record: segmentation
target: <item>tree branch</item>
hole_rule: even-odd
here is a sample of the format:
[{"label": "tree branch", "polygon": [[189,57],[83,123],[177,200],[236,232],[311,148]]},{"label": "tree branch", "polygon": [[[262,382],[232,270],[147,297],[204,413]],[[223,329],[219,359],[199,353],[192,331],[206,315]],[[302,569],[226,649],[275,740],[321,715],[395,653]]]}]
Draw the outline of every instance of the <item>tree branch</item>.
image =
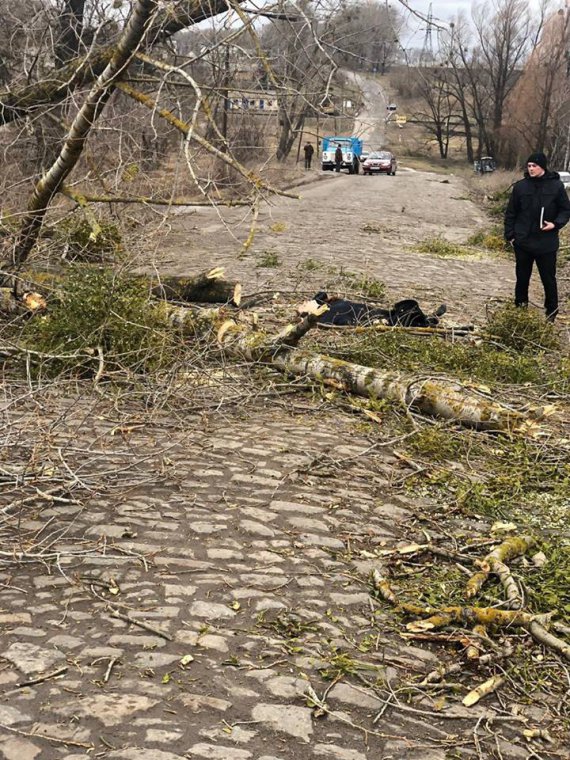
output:
[{"label": "tree branch", "polygon": [[36,185],[27,213],[24,217],[20,234],[14,250],[13,262],[17,269],[24,263],[37,240],[46,211],[52,199],[76,164],[83,150],[84,145],[94,123],[102,112],[109,97],[114,83],[128,65],[148,30],[149,24],[157,9],[156,0],[137,0],[130,15],[120,40],[107,66],[92,87],[85,101],[74,119],[57,159]]},{"label": "tree branch", "polygon": [[[23,119],[35,111],[60,102],[76,89],[89,84],[102,74],[115,52],[115,45],[110,45],[95,50],[88,56],[75,59],[59,69],[52,70],[45,79],[12,92],[8,91],[0,94],[0,126]],[[210,0],[206,3],[199,0],[188,0],[183,3],[163,9],[152,22],[147,35],[147,41],[151,46],[170,37],[174,34],[205,19],[227,12],[228,6],[226,0]],[[242,0],[233,0],[238,3]]]}]

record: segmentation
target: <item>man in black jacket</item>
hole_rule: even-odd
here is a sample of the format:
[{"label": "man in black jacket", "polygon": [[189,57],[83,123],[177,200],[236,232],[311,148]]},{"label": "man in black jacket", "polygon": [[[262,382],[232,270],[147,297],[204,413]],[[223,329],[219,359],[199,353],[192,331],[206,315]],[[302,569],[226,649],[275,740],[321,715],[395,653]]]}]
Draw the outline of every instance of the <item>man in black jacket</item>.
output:
[{"label": "man in black jacket", "polygon": [[528,289],[534,261],[536,262],[545,292],[544,306],[547,318],[553,322],[558,312],[558,299],[556,275],[556,260],[559,243],[558,232],[570,219],[570,201],[557,172],[547,171],[547,159],[544,153],[538,152],[530,155],[526,164],[525,178],[514,184],[505,215],[505,238],[514,248],[516,263],[515,305],[526,306],[528,302]]},{"label": "man in black jacket", "polygon": [[342,166],[343,160],[343,154],[341,146],[339,142],[335,151],[335,171],[340,172]]},{"label": "man in black jacket", "polygon": [[311,165],[312,159],[314,152],[314,147],[310,142],[306,142],[304,146],[304,165],[306,170],[311,170]]}]

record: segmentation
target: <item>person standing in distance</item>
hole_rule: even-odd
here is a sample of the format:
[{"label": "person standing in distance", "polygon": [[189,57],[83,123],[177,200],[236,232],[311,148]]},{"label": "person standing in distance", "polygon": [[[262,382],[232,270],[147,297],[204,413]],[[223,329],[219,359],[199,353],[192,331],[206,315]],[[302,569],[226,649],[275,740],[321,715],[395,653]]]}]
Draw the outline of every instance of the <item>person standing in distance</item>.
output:
[{"label": "person standing in distance", "polygon": [[314,153],[314,149],[313,145],[308,141],[304,146],[304,165],[306,170],[310,170],[311,166],[312,158]]},{"label": "person standing in distance", "polygon": [[335,171],[340,172],[342,166],[343,160],[343,154],[341,146],[339,142],[335,151]]},{"label": "person standing in distance", "polygon": [[544,307],[547,319],[553,322],[558,312],[558,296],[556,274],[556,263],[559,240],[558,232],[570,219],[570,200],[557,172],[549,171],[547,167],[547,159],[544,153],[537,152],[530,155],[527,160],[524,178],[514,184],[505,214],[505,238],[514,248],[516,265],[515,305],[521,307],[528,305],[528,289],[534,263],[536,263],[545,293]]}]

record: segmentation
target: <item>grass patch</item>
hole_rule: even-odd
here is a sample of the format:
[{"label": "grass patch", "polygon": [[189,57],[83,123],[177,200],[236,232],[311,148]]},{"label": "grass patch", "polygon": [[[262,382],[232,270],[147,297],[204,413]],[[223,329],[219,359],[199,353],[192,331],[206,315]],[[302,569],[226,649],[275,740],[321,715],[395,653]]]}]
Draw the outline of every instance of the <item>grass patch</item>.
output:
[{"label": "grass patch", "polygon": [[380,333],[363,336],[352,344],[336,350],[334,355],[345,360],[380,368],[389,367],[395,371],[410,372],[416,371],[451,374],[463,380],[489,383],[516,384],[546,382],[548,377],[547,369],[539,357],[513,353],[486,345],[475,346],[461,343],[452,343],[397,333]]},{"label": "grass patch", "polygon": [[540,568],[535,568],[527,582],[527,589],[531,606],[538,612],[546,612],[556,609],[565,620],[570,621],[570,585],[567,581],[570,577],[570,541],[558,538],[543,542],[542,548],[547,558],[546,564]]},{"label": "grass patch", "polygon": [[281,261],[278,255],[275,251],[263,251],[259,256],[257,260],[256,267],[259,268],[276,268],[281,266]]},{"label": "grass patch", "polygon": [[379,368],[389,367],[395,371],[408,372],[428,372],[452,375],[464,381],[497,385],[541,384],[566,393],[570,387],[570,362],[558,353],[559,341],[553,326],[532,310],[517,309],[509,305],[495,311],[484,329],[484,334],[488,339],[475,344],[471,342],[451,342],[397,332],[382,333],[371,330],[348,341],[339,338],[336,346],[329,349],[335,356],[344,360]]},{"label": "grass patch", "polygon": [[494,253],[506,253],[512,250],[510,245],[504,240],[504,236],[501,227],[495,226],[490,229],[483,229],[476,232],[467,239],[466,245],[483,248]]},{"label": "grass patch", "polygon": [[344,272],[342,275],[343,284],[355,294],[366,297],[380,300],[385,297],[385,286],[383,282],[375,278],[365,274],[348,272]]},{"label": "grass patch", "polygon": [[415,249],[419,252],[433,255],[442,258],[464,258],[479,255],[478,251],[463,245],[453,243],[440,236],[427,238],[418,244]]},{"label": "grass patch", "polygon": [[461,454],[464,454],[465,438],[460,435],[455,435],[451,429],[443,429],[434,426],[430,426],[419,430],[409,441],[407,445],[407,449],[412,456],[426,457],[434,461],[438,462],[457,459]]},{"label": "grass patch", "polygon": [[273,232],[279,234],[284,233],[287,229],[287,224],[283,222],[278,221],[271,224],[269,229]]},{"label": "grass patch", "polygon": [[512,189],[511,185],[508,186],[495,191],[486,196],[486,208],[488,212],[493,218],[503,220]]},{"label": "grass patch", "polygon": [[309,258],[302,262],[298,265],[298,269],[305,271],[318,271],[324,269],[324,264],[314,259],[309,257]]},{"label": "grass patch", "polygon": [[405,580],[406,600],[410,603],[436,607],[443,606],[464,604],[464,597],[465,575],[457,566],[439,562],[430,562],[428,572],[429,582],[426,582],[426,568],[420,568],[409,571]]},{"label": "grass patch", "polygon": [[552,324],[548,322],[535,309],[517,308],[513,304],[508,304],[494,311],[489,318],[484,332],[490,340],[498,341],[503,346],[518,352],[535,353],[539,351],[557,351],[560,347],[559,337]]},{"label": "grass patch", "polygon": [[97,370],[102,355],[106,372],[124,371],[147,372],[156,370],[173,362],[178,340],[158,307],[149,300],[147,286],[131,278],[126,278],[109,269],[75,265],[70,267],[59,283],[56,294],[50,301],[48,313],[29,320],[23,329],[23,341],[28,348],[44,356],[32,358],[35,371],[55,375],[66,372],[82,376],[93,375]]}]

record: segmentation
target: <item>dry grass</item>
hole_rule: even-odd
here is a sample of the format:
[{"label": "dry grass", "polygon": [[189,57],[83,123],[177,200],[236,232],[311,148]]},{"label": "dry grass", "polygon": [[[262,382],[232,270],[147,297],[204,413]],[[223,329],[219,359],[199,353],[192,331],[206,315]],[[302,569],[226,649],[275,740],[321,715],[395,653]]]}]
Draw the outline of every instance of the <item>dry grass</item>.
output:
[{"label": "dry grass", "polygon": [[495,172],[481,176],[473,172],[467,177],[467,182],[470,193],[473,197],[475,202],[480,205],[484,204],[485,200],[496,193],[506,190],[515,182],[522,178],[522,172],[513,170],[504,170],[498,169]]}]

